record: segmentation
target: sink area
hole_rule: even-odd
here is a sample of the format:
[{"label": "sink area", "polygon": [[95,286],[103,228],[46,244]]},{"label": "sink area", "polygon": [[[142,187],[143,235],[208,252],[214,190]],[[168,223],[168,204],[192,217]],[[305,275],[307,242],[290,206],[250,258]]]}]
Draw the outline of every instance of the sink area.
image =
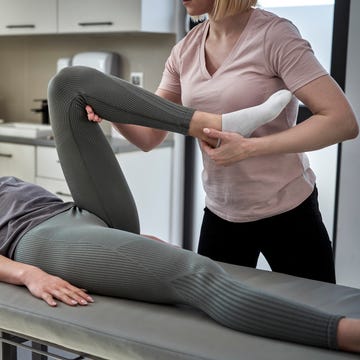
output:
[{"label": "sink area", "polygon": [[35,139],[52,135],[51,125],[36,124],[32,123],[8,122],[10,123],[0,123],[0,135],[5,136],[9,136]]}]

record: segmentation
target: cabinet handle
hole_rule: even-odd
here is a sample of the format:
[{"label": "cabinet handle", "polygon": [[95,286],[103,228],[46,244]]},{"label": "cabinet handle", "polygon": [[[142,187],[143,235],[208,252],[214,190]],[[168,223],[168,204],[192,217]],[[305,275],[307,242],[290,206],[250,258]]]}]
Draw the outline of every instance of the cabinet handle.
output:
[{"label": "cabinet handle", "polygon": [[70,194],[59,191],[58,191],[54,194],[61,196],[70,197],[71,199],[72,195]]},{"label": "cabinet handle", "polygon": [[12,154],[0,153],[0,157],[8,158],[12,158],[14,156]]},{"label": "cabinet handle", "polygon": [[30,29],[35,28],[35,25],[33,24],[21,24],[17,25],[6,25],[6,28],[11,29],[22,29],[26,28]]},{"label": "cabinet handle", "polygon": [[110,21],[106,21],[104,22],[79,22],[78,25],[81,26],[85,27],[88,26],[101,26],[105,25],[108,26],[112,26],[113,24],[114,23]]}]

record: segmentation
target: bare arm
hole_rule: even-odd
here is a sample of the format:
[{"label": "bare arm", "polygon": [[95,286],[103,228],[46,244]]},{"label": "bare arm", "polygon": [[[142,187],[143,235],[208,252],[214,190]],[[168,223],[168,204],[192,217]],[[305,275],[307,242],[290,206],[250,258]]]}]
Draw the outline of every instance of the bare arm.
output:
[{"label": "bare arm", "polygon": [[245,139],[241,135],[233,133],[221,133],[210,129],[208,136],[222,139],[222,146],[217,149],[213,149],[202,143],[203,148],[216,163],[220,165],[229,165],[235,162],[254,156],[287,153],[293,153],[311,151],[315,150],[356,137],[359,131],[357,122],[352,109],[344,94],[334,80],[329,76],[323,76],[306,85],[296,91],[295,96],[300,100],[311,110],[313,114],[310,118],[294,127],[282,132],[262,137]]},{"label": "bare arm", "polygon": [[[112,123],[112,126],[124,136],[128,140],[139,148],[144,151],[149,151],[154,148],[158,145],[164,140],[168,133],[165,131],[136,125],[117,123]],[[158,89],[155,94],[175,103],[181,103],[180,96],[176,94],[171,92]],[[101,121],[101,119],[95,114],[91,112],[93,110],[89,107],[87,107],[88,115],[89,120],[94,121]],[[91,109],[90,114],[88,109]]]},{"label": "bare arm", "polygon": [[315,80],[296,91],[295,96],[307,106],[314,115],[300,124],[288,130],[281,133],[265,137],[263,144],[259,147],[258,151],[266,153],[290,153],[310,151],[315,150],[356,137],[359,131],[357,121],[352,109],[344,94],[334,80],[329,76],[324,76]]},{"label": "bare arm", "polygon": [[23,285],[27,287],[31,294],[38,298],[43,299],[49,306],[56,306],[55,298],[69,305],[86,305],[94,300],[82,289],[77,288],[66,281],[58,277],[49,274],[36,267],[18,262],[12,260],[0,255],[0,281],[3,282],[16,285]]}]

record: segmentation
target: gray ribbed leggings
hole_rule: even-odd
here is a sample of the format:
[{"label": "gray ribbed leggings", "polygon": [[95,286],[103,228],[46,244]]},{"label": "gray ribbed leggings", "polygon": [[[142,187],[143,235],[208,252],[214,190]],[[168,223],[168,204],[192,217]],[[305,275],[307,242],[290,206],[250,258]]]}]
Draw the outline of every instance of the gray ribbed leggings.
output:
[{"label": "gray ribbed leggings", "polygon": [[50,83],[48,97],[52,124],[59,156],[64,173],[77,206],[46,221],[28,232],[21,240],[16,250],[15,259],[38,266],[48,272],[62,277],[74,284],[93,293],[159,303],[187,304],[203,311],[220,323],[237,330],[259,335],[323,347],[336,348],[336,331],[340,316],[335,316],[258,291],[236,281],[214,262],[197,254],[142,237],[138,234],[138,217],[132,197],[117,161],[98,125],[88,121],[84,107],[89,103],[99,115],[107,120],[141,124],[186,134],[193,111],[168,102],[130,84],[88,68],[76,67],[62,70]]}]

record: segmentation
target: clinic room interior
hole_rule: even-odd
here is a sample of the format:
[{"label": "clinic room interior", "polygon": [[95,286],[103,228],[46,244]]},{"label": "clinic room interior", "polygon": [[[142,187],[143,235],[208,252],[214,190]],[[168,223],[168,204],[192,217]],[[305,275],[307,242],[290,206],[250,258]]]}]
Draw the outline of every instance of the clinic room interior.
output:
[{"label": "clinic room interior", "polygon": [[[15,177],[42,187],[67,203],[74,200],[58,156],[48,99],[48,84],[51,79],[68,67],[85,66],[124,80],[133,86],[153,93],[157,91],[172,49],[198,26],[209,21],[208,15],[195,22],[186,12],[196,0],[102,0],[0,0],[0,154],[0,177]],[[95,302],[87,307],[70,307],[60,303],[53,309],[29,294],[24,287],[0,282],[0,360],[61,359],[128,360],[217,359],[221,360],[244,359],[357,359],[358,354],[291,342],[234,331],[216,323],[201,312],[187,307],[156,304],[95,294]],[[350,139],[304,153],[315,175],[320,213],[331,244],[337,284],[274,271],[261,250],[254,267],[214,259],[228,272],[248,286],[333,313],[360,319],[360,135]],[[131,142],[108,121],[102,120],[98,125],[109,143],[126,179],[137,208],[141,233],[163,240],[169,246],[197,253],[202,232],[204,210],[210,203],[204,187],[213,185],[203,174],[204,163],[198,140],[193,137],[169,131],[160,144],[147,152]],[[291,21],[310,44],[320,64],[336,82],[348,101],[356,118],[360,120],[360,22],[360,2],[356,0],[259,0],[257,7]],[[297,101],[297,125],[303,126],[312,113],[303,102]],[[219,149],[225,145],[218,141]]]}]

